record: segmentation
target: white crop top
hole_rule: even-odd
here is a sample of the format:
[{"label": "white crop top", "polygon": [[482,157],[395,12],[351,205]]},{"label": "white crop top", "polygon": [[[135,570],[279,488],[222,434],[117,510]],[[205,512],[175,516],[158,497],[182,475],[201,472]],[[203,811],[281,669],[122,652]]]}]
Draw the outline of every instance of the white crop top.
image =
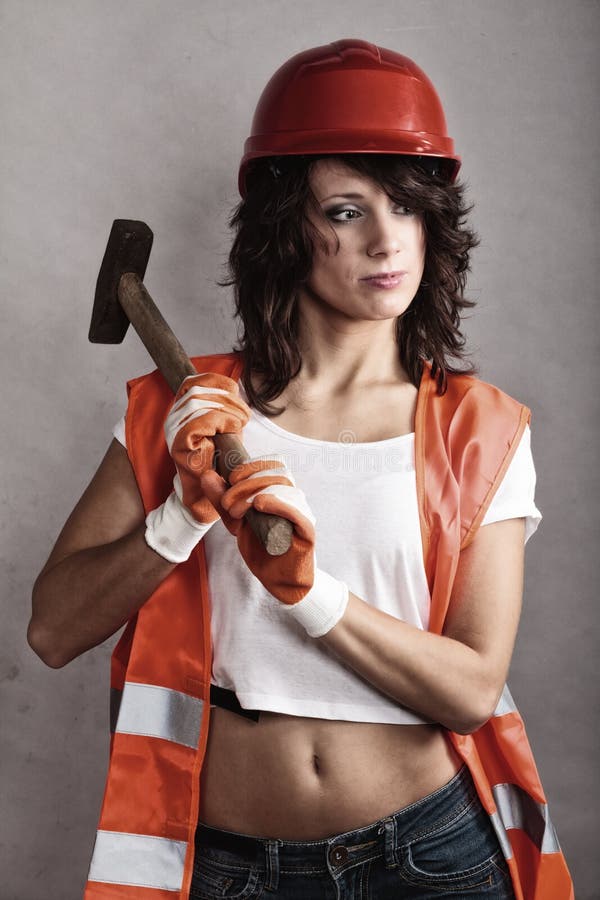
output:
[{"label": "white crop top", "polygon": [[[348,584],[350,591],[374,606],[421,629],[428,628],[430,599],[423,561],[414,464],[414,433],[377,442],[344,444],[313,439],[290,433],[254,410],[243,432],[243,442],[251,457],[274,453],[283,456],[316,517],[317,566]],[[211,603],[211,632],[213,648],[212,683],[235,692],[242,708],[319,718],[394,724],[421,724],[427,721],[379,691],[306,634],[245,566],[234,538],[218,520],[204,537]],[[526,541],[542,519],[534,501],[535,473],[530,447],[530,431],[528,427],[481,525],[509,518],[526,517]],[[114,428],[113,435],[125,446],[124,419]]]}]

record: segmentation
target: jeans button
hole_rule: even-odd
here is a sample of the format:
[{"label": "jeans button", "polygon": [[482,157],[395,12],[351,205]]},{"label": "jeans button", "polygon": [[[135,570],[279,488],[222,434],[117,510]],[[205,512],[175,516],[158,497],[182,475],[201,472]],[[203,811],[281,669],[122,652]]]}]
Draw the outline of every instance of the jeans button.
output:
[{"label": "jeans button", "polygon": [[340,865],[346,862],[348,858],[348,851],[345,846],[339,845],[331,848],[329,854],[330,861],[332,865]]}]

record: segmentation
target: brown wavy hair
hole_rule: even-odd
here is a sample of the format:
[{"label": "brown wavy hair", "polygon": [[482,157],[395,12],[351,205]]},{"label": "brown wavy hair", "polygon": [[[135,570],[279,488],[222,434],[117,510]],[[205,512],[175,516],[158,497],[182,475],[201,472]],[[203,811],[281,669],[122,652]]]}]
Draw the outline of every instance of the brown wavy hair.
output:
[{"label": "brown wavy hair", "polygon": [[[307,217],[310,211],[319,209],[308,179],[318,156],[262,159],[255,163],[248,175],[246,196],[235,209],[229,221],[236,234],[229,256],[229,278],[221,284],[234,287],[235,315],[242,325],[234,351],[242,353],[244,363],[242,381],[251,405],[266,415],[279,415],[285,408],[270,405],[300,371],[298,290],[310,275],[314,245],[325,241]],[[419,386],[424,360],[430,361],[439,394],[445,392],[448,373],[476,371],[472,364],[466,364],[465,339],[460,329],[462,311],[475,304],[464,296],[471,249],[479,243],[474,232],[467,227],[466,218],[471,209],[464,201],[464,187],[459,183],[450,184],[439,160],[374,154],[348,154],[334,157],[350,168],[374,180],[396,204],[409,206],[421,215],[425,231],[426,245],[424,272],[419,289],[408,309],[397,319],[396,332],[400,360],[414,386]],[[253,387],[250,373],[260,374],[260,387]]]}]

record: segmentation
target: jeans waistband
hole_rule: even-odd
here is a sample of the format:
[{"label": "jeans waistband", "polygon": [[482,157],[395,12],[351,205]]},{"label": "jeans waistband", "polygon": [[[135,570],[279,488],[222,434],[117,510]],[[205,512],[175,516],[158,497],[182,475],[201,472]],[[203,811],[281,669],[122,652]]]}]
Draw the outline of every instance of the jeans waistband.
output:
[{"label": "jeans waistband", "polygon": [[336,870],[346,865],[365,860],[368,855],[385,855],[387,865],[396,865],[396,847],[402,842],[423,836],[446,820],[450,821],[473,802],[477,795],[469,770],[464,765],[448,783],[432,793],[410,805],[369,825],[327,838],[314,841],[300,841],[258,837],[222,830],[199,824],[196,833],[196,850],[202,852],[212,849],[233,854],[247,862],[271,870],[276,866],[293,870],[295,866],[305,868],[307,864],[313,865],[315,871]]}]

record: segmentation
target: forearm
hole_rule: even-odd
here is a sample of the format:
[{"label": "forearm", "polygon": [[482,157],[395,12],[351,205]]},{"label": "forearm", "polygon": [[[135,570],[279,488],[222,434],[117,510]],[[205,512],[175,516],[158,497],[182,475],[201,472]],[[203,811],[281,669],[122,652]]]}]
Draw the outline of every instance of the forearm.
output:
[{"label": "forearm", "polygon": [[144,535],[146,526],[143,522],[139,527],[114,542],[81,550],[68,556],[40,574],[34,585],[32,603],[32,616],[28,631],[28,642],[44,662],[53,667],[60,667],[87,650],[99,644],[117,631],[143,604],[175,566],[146,545]]},{"label": "forearm", "polygon": [[421,630],[377,609],[351,593],[344,616],[336,626],[319,640],[355,671],[380,690],[421,715],[460,733],[471,732],[490,717],[497,700],[498,685],[482,656],[470,647],[454,639]]}]

